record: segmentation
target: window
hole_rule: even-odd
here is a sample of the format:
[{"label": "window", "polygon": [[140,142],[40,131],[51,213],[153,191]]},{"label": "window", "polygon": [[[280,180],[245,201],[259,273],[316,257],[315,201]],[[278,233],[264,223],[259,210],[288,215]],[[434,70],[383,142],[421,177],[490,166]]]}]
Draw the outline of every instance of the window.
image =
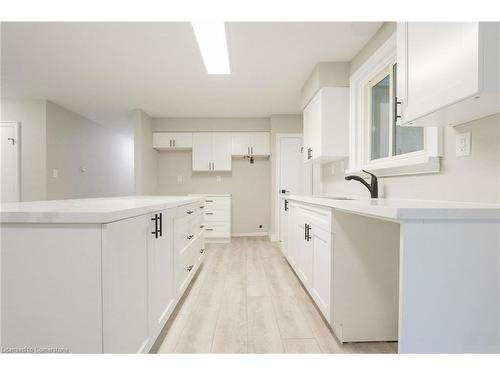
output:
[{"label": "window", "polygon": [[440,157],[442,150],[441,129],[437,128],[402,127],[396,125],[397,68],[396,59],[396,38],[394,34],[359,68],[350,76],[350,113],[349,130],[350,134],[349,153],[349,166],[345,173],[363,175],[362,170],[368,170],[379,176],[386,176],[425,173],[435,173],[440,171]]},{"label": "window", "polygon": [[367,112],[367,125],[370,134],[369,149],[370,161],[376,160],[409,153],[424,150],[424,129],[416,127],[402,127],[396,125],[396,101],[395,97],[397,80],[396,77],[397,72],[396,63],[392,63],[376,74],[367,84],[368,95],[367,95],[369,103],[366,108]]}]

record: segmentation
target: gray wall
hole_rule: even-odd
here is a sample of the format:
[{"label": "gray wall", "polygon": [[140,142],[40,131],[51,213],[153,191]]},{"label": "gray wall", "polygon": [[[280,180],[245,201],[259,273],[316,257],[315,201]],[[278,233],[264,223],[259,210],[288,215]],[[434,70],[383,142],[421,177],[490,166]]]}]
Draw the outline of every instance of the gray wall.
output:
[{"label": "gray wall", "polygon": [[[444,151],[441,163],[441,172],[436,174],[389,177],[380,179],[386,198],[405,198],[500,203],[500,114],[495,115],[452,128],[448,127],[444,129]],[[344,180],[345,175],[341,166],[347,166],[347,160],[335,163],[323,165],[322,170],[321,185],[323,194],[338,195],[357,195],[368,196],[368,191],[360,183]],[[395,23],[386,23],[358,54],[351,63],[351,74],[355,72],[395,31]],[[472,132],[472,155],[467,157],[455,157],[455,137],[458,132]]]},{"label": "gray wall", "polygon": [[[47,199],[60,199],[98,197],[130,195],[134,194],[134,146],[133,135],[127,136],[101,125],[51,102],[47,102],[46,114],[47,122],[47,147],[46,151],[47,183]],[[54,168],[58,170],[58,177],[54,179],[52,172]],[[85,172],[81,172],[81,167],[86,168]]]},{"label": "gray wall", "polygon": [[[250,164],[248,160],[240,157],[232,159],[232,172],[192,172],[192,158],[192,151],[163,151],[158,154],[158,195],[183,195],[193,193],[232,193],[232,234],[257,233],[268,233],[270,225],[271,194],[271,161],[266,158],[257,158],[254,164]],[[205,119],[197,118],[190,119],[186,118],[178,119],[171,118],[167,119],[152,119],[153,131],[270,131],[270,119],[258,118],[209,118]],[[178,182],[178,176],[182,176],[182,182]],[[216,181],[218,175],[221,182]]]},{"label": "gray wall", "polygon": [[47,199],[46,182],[46,101],[44,100],[1,100],[1,117],[2,121],[15,121],[20,123],[21,143],[21,201],[32,201],[43,200]]}]

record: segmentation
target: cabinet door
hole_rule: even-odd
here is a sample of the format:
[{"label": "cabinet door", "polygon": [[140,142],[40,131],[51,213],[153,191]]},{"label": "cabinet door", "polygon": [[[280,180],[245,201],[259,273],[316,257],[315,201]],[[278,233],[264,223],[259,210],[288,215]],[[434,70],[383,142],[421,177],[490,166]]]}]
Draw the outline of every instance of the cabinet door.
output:
[{"label": "cabinet door", "polygon": [[232,133],[232,155],[238,156],[247,155],[250,153],[250,135],[249,133],[241,132],[234,132],[236,133]]},{"label": "cabinet door", "polygon": [[319,91],[311,100],[304,111],[304,148],[303,152],[305,161],[311,160],[320,151],[321,141],[321,91]]},{"label": "cabinet door", "polygon": [[192,148],[192,133],[172,133],[173,148],[184,148],[184,149],[188,148]]},{"label": "cabinet door", "polygon": [[255,155],[265,156],[270,154],[270,134],[266,132],[258,132],[254,133],[251,133],[250,137],[250,141],[251,153]]},{"label": "cabinet door", "polygon": [[105,224],[102,227],[102,240],[103,244],[102,255],[103,349],[104,353],[134,353],[146,351],[150,341],[148,318],[148,245],[150,233],[150,214]]},{"label": "cabinet door", "polygon": [[218,171],[231,171],[231,161],[232,139],[231,133],[212,133],[212,155],[213,169],[211,170]]},{"label": "cabinet door", "polygon": [[313,259],[312,266],[313,270],[311,284],[311,295],[327,320],[332,324],[330,313],[331,298],[332,260],[331,235],[323,229],[313,226],[310,231],[312,246],[312,251]]},{"label": "cabinet door", "polygon": [[[477,94],[480,90],[479,73],[479,22],[410,22],[405,25],[398,25],[398,58],[405,58],[404,63],[397,67],[397,75],[405,78],[404,91],[398,89],[399,98],[403,101],[402,113],[403,124],[463,99]],[[397,84],[401,84],[400,78]]]},{"label": "cabinet door", "polygon": [[300,209],[298,209],[296,224],[297,239],[296,256],[296,271],[299,277],[306,288],[311,288],[312,264],[312,242],[307,240],[305,237],[306,229],[305,227],[307,224],[306,218],[300,213]]},{"label": "cabinet door", "polygon": [[173,134],[171,133],[159,132],[153,132],[153,148],[164,149],[166,149],[173,148],[173,144],[172,140],[173,138]]},{"label": "cabinet door", "polygon": [[211,170],[212,156],[212,133],[193,133],[192,142],[193,142],[192,159],[192,171],[207,171]]},{"label": "cabinet door", "polygon": [[[149,311],[151,332],[151,336],[154,337],[160,332],[173,310],[175,301],[174,282],[173,247],[173,215],[171,209],[153,213],[151,222],[149,254]],[[157,231],[158,235],[153,234]]]}]

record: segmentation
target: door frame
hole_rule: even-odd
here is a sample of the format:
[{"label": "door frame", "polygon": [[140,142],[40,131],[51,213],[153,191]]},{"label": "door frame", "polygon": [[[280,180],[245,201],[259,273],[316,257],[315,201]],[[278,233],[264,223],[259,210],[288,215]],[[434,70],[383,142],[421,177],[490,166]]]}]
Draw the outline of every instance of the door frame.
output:
[{"label": "door frame", "polygon": [[15,141],[14,146],[16,158],[15,156],[15,170],[16,196],[16,200],[18,203],[21,199],[21,175],[20,171],[21,161],[21,156],[20,152],[21,148],[20,143],[21,139],[20,134],[20,123],[16,121],[0,121],[0,127],[14,126]]},{"label": "door frame", "polygon": [[280,164],[281,159],[280,154],[280,143],[281,139],[286,138],[301,138],[303,143],[303,133],[277,133],[275,142],[275,166],[274,201],[274,230],[270,238],[270,240],[275,242],[280,241],[280,192],[280,179],[281,175]]}]

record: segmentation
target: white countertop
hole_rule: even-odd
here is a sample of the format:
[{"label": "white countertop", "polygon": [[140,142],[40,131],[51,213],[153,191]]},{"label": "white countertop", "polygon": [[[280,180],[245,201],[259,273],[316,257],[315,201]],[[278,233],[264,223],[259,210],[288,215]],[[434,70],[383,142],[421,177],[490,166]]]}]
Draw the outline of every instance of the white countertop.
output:
[{"label": "white countertop", "polygon": [[324,197],[318,197],[291,195],[282,197],[282,198],[336,209],[346,212],[375,217],[383,219],[395,221],[416,220],[500,220],[500,205],[462,202],[398,199],[370,199],[362,198],[349,200],[335,199],[331,199]]},{"label": "white countertop", "polygon": [[212,194],[206,193],[208,194],[189,194],[189,196],[207,197],[231,197],[231,194],[227,193],[217,194]]},{"label": "white countertop", "polygon": [[189,196],[130,196],[128,197],[117,197],[61,200],[7,203],[0,205],[0,223],[106,223],[165,209],[203,200],[199,197]]}]

